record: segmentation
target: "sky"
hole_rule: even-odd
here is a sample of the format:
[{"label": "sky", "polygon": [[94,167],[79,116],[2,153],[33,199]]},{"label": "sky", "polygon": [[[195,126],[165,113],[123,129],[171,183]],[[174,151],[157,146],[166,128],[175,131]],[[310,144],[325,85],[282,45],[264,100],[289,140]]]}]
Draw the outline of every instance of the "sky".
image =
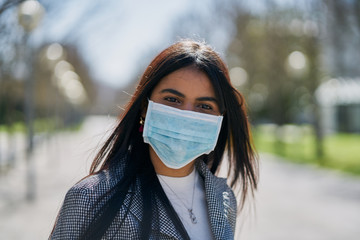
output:
[{"label": "sky", "polygon": [[190,0],[157,0],[149,1],[145,0],[125,1],[108,0],[106,4],[101,4],[97,1],[91,0],[79,0],[75,1],[66,0],[59,2],[57,7],[53,7],[44,15],[43,22],[35,34],[39,41],[52,42],[64,42],[75,43],[90,68],[91,73],[95,80],[101,81],[113,87],[120,88],[125,86],[134,78],[134,74],[139,74],[139,67],[144,67],[142,56],[147,58],[151,50],[159,51],[169,45],[171,40],[172,23],[180,16],[186,13],[193,4]]}]

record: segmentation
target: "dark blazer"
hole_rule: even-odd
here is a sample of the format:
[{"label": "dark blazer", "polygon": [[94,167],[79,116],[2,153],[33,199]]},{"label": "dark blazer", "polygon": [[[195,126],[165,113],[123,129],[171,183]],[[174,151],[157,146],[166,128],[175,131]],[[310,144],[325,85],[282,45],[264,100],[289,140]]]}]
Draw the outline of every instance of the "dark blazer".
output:
[{"label": "dark blazer", "polygon": [[[53,232],[50,238],[54,240],[61,239],[77,239],[84,228],[89,225],[91,220],[94,215],[94,207],[98,197],[103,195],[123,177],[123,167],[119,165],[97,174],[86,178],[75,185],[68,191],[61,209]],[[196,169],[204,180],[205,191],[210,222],[214,238],[218,240],[234,239],[234,235],[236,219],[236,199],[231,189],[226,185],[226,179],[219,178],[213,175],[203,161],[199,161],[196,165]],[[102,239],[140,239],[140,234],[139,227],[142,216],[142,201],[140,192],[136,190],[139,186],[139,181],[137,181],[133,198],[133,203],[129,206],[130,198],[131,193],[127,195],[123,204],[113,222]],[[150,239],[181,239],[181,237],[165,210],[163,205],[159,203],[159,227],[160,233],[152,231]],[[124,216],[128,207],[129,212],[120,228],[119,227],[121,220]]]}]

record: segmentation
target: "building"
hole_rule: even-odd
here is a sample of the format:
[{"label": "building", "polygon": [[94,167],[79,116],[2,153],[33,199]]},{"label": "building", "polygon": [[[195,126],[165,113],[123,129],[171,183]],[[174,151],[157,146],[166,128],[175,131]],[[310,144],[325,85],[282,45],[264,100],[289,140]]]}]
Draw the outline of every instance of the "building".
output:
[{"label": "building", "polygon": [[330,134],[336,132],[360,133],[360,78],[339,78],[335,79],[331,79],[321,84],[316,90],[315,95],[320,107],[321,119],[324,134]]}]

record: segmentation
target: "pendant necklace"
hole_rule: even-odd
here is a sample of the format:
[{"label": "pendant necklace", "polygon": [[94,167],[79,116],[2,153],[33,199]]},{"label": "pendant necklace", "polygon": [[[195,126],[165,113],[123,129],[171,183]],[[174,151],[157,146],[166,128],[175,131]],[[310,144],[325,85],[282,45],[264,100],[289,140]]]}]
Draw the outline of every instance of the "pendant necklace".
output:
[{"label": "pendant necklace", "polygon": [[178,199],[184,206],[187,210],[189,214],[190,219],[193,224],[196,224],[197,222],[197,220],[195,214],[193,212],[193,204],[195,192],[195,188],[197,177],[196,179],[196,174],[194,174],[194,181],[192,197],[191,208],[188,208],[184,202],[178,196],[172,188],[168,185],[164,179],[163,180],[160,174],[159,176],[163,183],[165,183],[165,184]]}]

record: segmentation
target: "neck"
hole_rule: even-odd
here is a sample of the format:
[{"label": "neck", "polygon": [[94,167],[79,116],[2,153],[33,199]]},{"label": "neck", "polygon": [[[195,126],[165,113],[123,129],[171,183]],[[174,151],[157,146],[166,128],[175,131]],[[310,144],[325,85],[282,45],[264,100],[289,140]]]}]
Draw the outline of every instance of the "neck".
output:
[{"label": "neck", "polygon": [[149,146],[149,150],[150,158],[154,167],[156,173],[162,175],[172,177],[183,177],[188,175],[193,171],[195,163],[195,161],[190,162],[190,163],[183,167],[179,169],[173,169],[168,167],[164,164],[163,163],[152,148],[153,147]]}]

